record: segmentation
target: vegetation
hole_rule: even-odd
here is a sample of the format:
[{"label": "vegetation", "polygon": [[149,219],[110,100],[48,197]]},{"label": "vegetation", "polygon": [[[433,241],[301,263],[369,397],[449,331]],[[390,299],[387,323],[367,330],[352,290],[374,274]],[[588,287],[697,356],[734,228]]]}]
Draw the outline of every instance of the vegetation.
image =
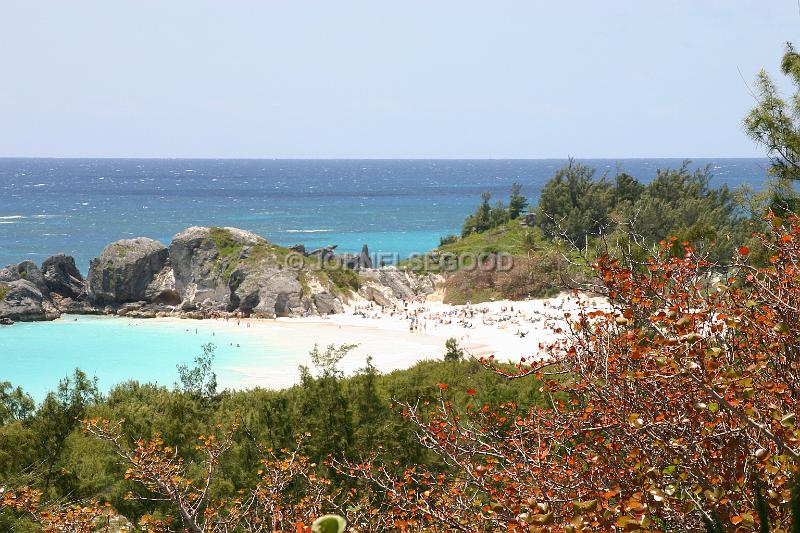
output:
[{"label": "vegetation", "polygon": [[461,361],[464,357],[464,350],[460,347],[457,339],[452,337],[446,340],[445,346],[446,350],[444,358],[445,361]]},{"label": "vegetation", "polygon": [[[676,257],[673,240],[664,243],[643,269],[610,256],[601,257],[594,266],[612,305],[609,309],[586,308],[570,319],[563,340],[548,346],[550,368],[524,363],[508,377],[519,381],[531,376],[545,381],[542,390],[552,400],[547,408],[531,407],[522,417],[503,406],[488,411],[478,407],[458,416],[445,395],[436,414],[422,412],[413,404],[404,404],[424,443],[442,457],[449,458],[455,471],[441,480],[431,470],[417,466],[388,479],[380,474],[381,461],[343,462],[341,469],[380,488],[398,520],[414,521],[422,529],[460,526],[467,530],[515,531],[523,521],[530,530],[702,530],[717,519],[726,531],[752,531],[760,525],[754,486],[763,487],[761,512],[776,530],[788,530],[791,523],[790,490],[800,454],[798,443],[797,349],[800,324],[794,309],[800,296],[796,267],[800,259],[800,222],[772,218],[773,228],[761,241],[773,254],[769,266],[752,266],[746,246],[734,253],[730,278],[711,275],[718,266],[687,244]],[[570,376],[556,383],[551,377]]]},{"label": "vegetation", "polygon": [[[98,513],[88,513],[94,524],[99,517],[127,520],[145,530],[167,520],[176,529],[183,519],[172,503],[148,499],[154,494],[128,473],[112,440],[116,439],[128,455],[151,458],[167,455],[173,465],[175,450],[180,450],[181,479],[192,480],[193,487],[202,482],[209,460],[205,439],[214,434],[213,445],[224,448],[213,461],[215,471],[208,493],[213,501],[237,499],[240,488],[255,498],[259,486],[265,490],[275,481],[265,476],[299,476],[279,491],[289,504],[309,492],[301,478],[330,479],[335,485],[321,484],[315,488],[348,490],[358,484],[335,473],[326,463],[329,455],[365,457],[379,448],[405,464],[420,462],[445,467],[421,445],[392,400],[436,402],[443,383],[449,383],[454,404],[463,407],[477,398],[492,404],[515,402],[521,405],[544,401],[535,380],[518,385],[483,370],[479,362],[472,360],[423,362],[408,370],[383,375],[369,362],[353,376],[344,377],[337,365],[350,346],[317,348],[312,355],[313,366],[300,370],[301,384],[286,390],[216,391],[210,362],[212,349],[206,345],[194,366],[180,368],[175,388],[132,382],[118,384],[106,396],[99,395],[94,383],[78,372],[36,407],[26,394],[8,384],[0,385],[0,486],[7,490],[0,498],[9,497],[12,486],[21,499],[0,504],[0,531],[38,531],[30,507],[16,505],[23,502],[47,513],[66,512],[73,508],[63,502],[99,500]],[[309,525],[314,517],[336,511],[353,522],[344,502],[347,494],[325,493],[326,503],[303,511],[300,520]],[[301,465],[289,461],[294,452],[305,458]],[[126,497],[132,492],[147,498]]]},{"label": "vegetation", "polygon": [[466,219],[462,228],[462,237],[468,236],[474,233],[481,233],[497,227],[511,220],[517,219],[522,213],[527,206],[527,199],[521,194],[522,186],[516,182],[512,186],[508,208],[499,200],[493,208],[490,205],[491,194],[487,192],[482,194],[482,201],[475,213]]},{"label": "vegetation", "polygon": [[10,286],[4,283],[0,283],[0,300],[4,299],[10,291],[11,290]]},{"label": "vegetation", "polygon": [[117,256],[121,258],[127,257],[126,256],[129,250],[128,247],[125,246],[118,243],[114,245],[114,250]]},{"label": "vegetation", "polygon": [[[583,258],[590,258],[595,291],[606,296],[609,305],[565,315],[559,338],[513,365],[461,359],[455,339],[448,340],[449,361],[424,362],[408,370],[382,375],[370,362],[352,377],[345,377],[337,366],[352,346],[314,348],[311,368],[300,368],[301,384],[288,390],[217,391],[207,348],[196,370],[180,369],[181,385],[173,390],[151,384],[123,383],[101,398],[94,383],[78,370],[35,408],[29,397],[5,382],[0,387],[0,529],[18,531],[109,531],[123,527],[145,531],[282,531],[340,533],[346,525],[352,531],[469,531],[492,532],[605,531],[795,531],[800,525],[800,395],[800,219],[786,210],[767,212],[762,231],[743,242],[742,215],[726,189],[709,190],[706,172],[665,171],[646,187],[621,174],[612,183],[572,163],[555,178],[536,211],[534,231],[558,247],[559,241],[584,242]],[[792,167],[796,140],[788,132],[772,137],[772,122],[750,120],[747,125],[762,127],[778,174]],[[460,245],[511,222],[504,222],[443,246]],[[783,71],[794,74],[794,52],[790,47]],[[595,198],[591,205],[572,195],[575,191]]]},{"label": "vegetation", "polygon": [[359,290],[361,286],[361,279],[358,273],[341,265],[331,262],[324,271],[330,281],[338,292],[346,295]]},{"label": "vegetation", "polygon": [[800,179],[800,123],[798,123],[798,112],[800,112],[800,56],[791,44],[788,44],[781,62],[781,71],[788,76],[795,87],[795,92],[789,104],[781,96],[777,88],[764,69],[758,74],[756,82],[757,105],[747,116],[744,122],[745,130],[750,137],[765,148],[772,162],[772,173],[781,181],[795,181]]},{"label": "vegetation", "polygon": [[[597,176],[594,169],[570,160],[543,188],[538,203],[522,223],[518,219],[521,205],[528,205],[517,183],[513,186],[511,202],[515,209],[489,206],[490,196],[486,192],[477,211],[466,220],[461,238],[450,236],[442,239],[439,248],[427,256],[402,263],[405,268],[449,273],[445,285],[445,301],[454,304],[473,303],[495,299],[520,299],[549,296],[585,281],[590,273],[586,265],[603,253],[625,248],[631,242],[639,245],[632,248],[644,253],[667,237],[676,236],[679,242],[688,241],[712,254],[714,261],[729,257],[738,243],[758,244],[749,241],[749,236],[757,224],[751,215],[763,212],[764,205],[756,205],[743,193],[732,193],[727,187],[711,188],[709,169],[690,171],[687,163],[674,170],[659,170],[651,183],[643,184],[628,174],[620,173],[610,180],[607,175]],[[509,254],[511,269],[497,269],[493,260],[486,261],[487,255]]]}]

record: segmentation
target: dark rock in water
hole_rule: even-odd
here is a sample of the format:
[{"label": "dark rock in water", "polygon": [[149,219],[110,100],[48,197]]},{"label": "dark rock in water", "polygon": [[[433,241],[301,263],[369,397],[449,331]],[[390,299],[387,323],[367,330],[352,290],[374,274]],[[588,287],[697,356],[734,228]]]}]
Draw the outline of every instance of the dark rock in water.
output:
[{"label": "dark rock in water", "polygon": [[19,321],[50,320],[58,317],[59,313],[37,285],[26,279],[20,279],[13,281],[0,283],[0,318],[4,318]]},{"label": "dark rock in water", "polygon": [[307,254],[309,257],[314,256],[318,256],[324,261],[333,259],[335,254],[335,250],[339,245],[328,245],[330,246],[323,247],[313,250]]},{"label": "dark rock in water", "polygon": [[[337,263],[343,267],[353,270],[371,269],[373,264],[366,244],[364,244],[360,254],[348,254],[350,253],[337,254],[334,258]],[[311,253],[314,254],[317,250]]]},{"label": "dark rock in water", "polygon": [[74,300],[81,300],[86,299],[86,284],[84,279],[76,267],[75,262],[73,257],[62,254],[57,254],[45,260],[42,266],[42,271],[47,288],[52,294],[56,294]]},{"label": "dark rock in water", "polygon": [[289,250],[305,255],[306,255],[306,251],[305,246],[304,244],[297,244],[289,246]]},{"label": "dark rock in water", "polygon": [[148,287],[165,266],[168,256],[168,249],[161,243],[152,239],[140,237],[140,238],[116,241],[105,248],[99,257],[91,260],[88,278],[88,298],[95,306],[112,305],[145,300]]},{"label": "dark rock in water", "polygon": [[344,312],[343,306],[340,300],[331,293],[328,292],[324,292],[313,295],[313,300],[317,310],[320,315],[324,315]]},{"label": "dark rock in water", "polygon": [[14,323],[14,321],[9,318],[3,317],[5,318],[0,318],[0,325],[6,326],[13,325]]},{"label": "dark rock in water", "polygon": [[359,269],[369,269],[373,268],[373,263],[371,258],[369,252],[367,244],[364,244],[360,256],[358,265]]}]

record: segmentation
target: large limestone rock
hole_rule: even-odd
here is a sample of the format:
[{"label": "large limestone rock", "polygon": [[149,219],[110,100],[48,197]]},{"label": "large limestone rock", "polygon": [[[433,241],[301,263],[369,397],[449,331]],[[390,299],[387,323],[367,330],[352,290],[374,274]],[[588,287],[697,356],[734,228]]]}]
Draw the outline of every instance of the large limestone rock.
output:
[{"label": "large limestone rock", "polygon": [[254,233],[235,228],[223,228],[191,227],[175,235],[169,247],[169,254],[174,275],[175,287],[186,306],[200,304],[208,300],[228,307],[230,303],[230,289],[229,285],[232,273],[243,260],[250,255],[254,248],[262,249],[267,247],[267,241]]},{"label": "large limestone rock", "polygon": [[33,261],[27,260],[14,265],[10,265],[0,270],[0,282],[10,282],[20,280],[26,280],[34,284],[45,298],[49,296],[49,291],[43,273]]},{"label": "large limestone rock", "polygon": [[435,290],[436,284],[441,281],[441,276],[430,275],[426,274],[422,275],[400,270],[395,267],[384,267],[377,269],[367,269],[360,272],[362,283],[359,294],[364,298],[385,307],[395,305],[398,301],[411,298],[415,296],[432,294]]},{"label": "large limestone rock", "polygon": [[176,235],[170,246],[170,259],[174,273],[175,287],[182,300],[182,306],[187,309],[199,307],[241,312],[247,315],[266,316],[290,316],[304,313],[311,304],[304,296],[298,272],[283,265],[281,251],[256,234],[236,228],[220,228],[192,227]]},{"label": "large limestone rock", "polygon": [[95,305],[114,305],[145,300],[147,296],[147,289],[166,264],[169,250],[161,243],[152,239],[140,237],[135,239],[129,239],[117,241],[107,246],[99,257],[91,260],[88,278],[88,298]]},{"label": "large limestone rock", "polygon": [[336,296],[329,292],[322,292],[314,295],[313,299],[317,312],[321,315],[335,314],[344,312],[343,304]]},{"label": "large limestone rock", "polygon": [[46,285],[51,294],[55,294],[75,300],[86,299],[86,286],[85,281],[75,264],[74,257],[67,256],[62,253],[53,256],[45,260],[42,266],[42,272],[44,279]]},{"label": "large limestone rock", "polygon": [[310,308],[310,301],[304,297],[303,288],[299,280],[298,272],[287,269],[280,269],[266,261],[262,261],[251,265],[243,265],[234,272],[231,279],[231,310],[236,310],[257,316],[268,317],[276,316],[281,317],[302,315]]},{"label": "large limestone rock", "polygon": [[15,321],[50,320],[58,317],[59,313],[35,283],[26,279],[19,279],[9,282],[0,282],[0,319],[9,319]]},{"label": "large limestone rock", "polygon": [[42,266],[42,273],[53,305],[62,312],[73,313],[90,313],[95,312],[88,300],[87,287],[86,282],[76,267],[74,258],[60,253],[45,260]]},{"label": "large limestone rock", "polygon": [[174,271],[169,260],[163,269],[156,274],[145,290],[145,301],[155,304],[162,304],[171,306],[175,306],[181,303],[181,296],[176,287],[176,283]]}]

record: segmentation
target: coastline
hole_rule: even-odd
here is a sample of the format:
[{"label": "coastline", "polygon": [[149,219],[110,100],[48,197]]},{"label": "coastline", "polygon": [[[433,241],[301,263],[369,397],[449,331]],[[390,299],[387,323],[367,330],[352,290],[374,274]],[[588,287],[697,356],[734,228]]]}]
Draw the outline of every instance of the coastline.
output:
[{"label": "coastline", "polygon": [[[226,319],[215,318],[201,320],[177,317],[163,317],[143,320],[158,322],[200,325],[203,330],[225,332],[260,339],[273,352],[278,351],[294,355],[277,367],[268,356],[255,358],[247,363],[226,366],[225,370],[239,376],[238,384],[226,384],[237,390],[255,387],[284,388],[295,384],[299,381],[298,365],[311,365],[308,353],[316,344],[322,349],[329,345],[354,344],[358,345],[340,362],[339,368],[348,375],[365,366],[367,357],[371,357],[375,367],[383,373],[408,368],[423,360],[444,358],[446,339],[456,338],[466,357],[487,357],[493,355],[497,360],[517,362],[523,356],[530,361],[543,358],[538,346],[555,340],[557,336],[552,329],[564,324],[564,313],[577,308],[576,300],[566,293],[552,298],[521,301],[499,301],[470,305],[448,305],[433,297],[408,304],[411,314],[416,312],[420,326],[412,332],[408,315],[401,312],[381,312],[376,308],[363,312],[364,301],[348,305],[344,313],[326,316]],[[602,305],[599,299],[593,299],[592,305]],[[472,314],[471,318],[460,318]]]}]

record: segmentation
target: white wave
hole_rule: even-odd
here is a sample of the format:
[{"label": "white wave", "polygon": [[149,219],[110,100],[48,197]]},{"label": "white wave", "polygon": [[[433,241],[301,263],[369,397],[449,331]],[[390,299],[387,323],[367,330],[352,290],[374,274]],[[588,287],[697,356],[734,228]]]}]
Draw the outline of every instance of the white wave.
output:
[{"label": "white wave", "polygon": [[335,230],[331,229],[290,229],[285,231],[288,233],[323,233],[332,232]]},{"label": "white wave", "polygon": [[9,215],[7,216],[0,216],[0,220],[7,220],[24,219],[25,217],[21,215]]},{"label": "white wave", "polygon": [[47,185],[44,183],[40,183],[32,185],[34,187],[43,187]]}]

